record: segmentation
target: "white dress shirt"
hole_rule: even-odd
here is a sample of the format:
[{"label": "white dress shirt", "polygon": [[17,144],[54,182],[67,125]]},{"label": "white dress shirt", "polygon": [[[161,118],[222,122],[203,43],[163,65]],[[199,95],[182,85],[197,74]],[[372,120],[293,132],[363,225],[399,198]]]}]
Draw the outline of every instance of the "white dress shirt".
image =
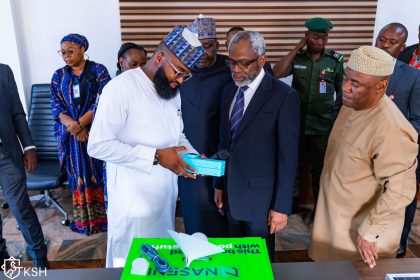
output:
[{"label": "white dress shirt", "polygon": [[[248,89],[244,91],[244,107],[243,114],[245,114],[245,112],[251,100],[265,75],[265,71],[261,68],[260,72],[256,78],[249,84],[248,85]],[[238,89],[232,102],[230,108],[229,114],[229,118],[230,118],[233,108],[234,105],[236,101],[237,95],[239,90],[239,86]]]}]

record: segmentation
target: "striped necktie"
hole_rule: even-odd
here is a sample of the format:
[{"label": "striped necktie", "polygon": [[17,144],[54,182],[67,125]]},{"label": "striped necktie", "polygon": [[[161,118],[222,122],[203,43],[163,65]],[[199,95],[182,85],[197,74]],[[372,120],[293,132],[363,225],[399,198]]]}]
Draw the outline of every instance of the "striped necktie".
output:
[{"label": "striped necktie", "polygon": [[230,121],[230,127],[231,131],[232,139],[236,136],[237,130],[244,113],[244,92],[249,88],[246,84],[246,86],[239,87],[238,94],[237,94],[235,103],[232,110]]}]

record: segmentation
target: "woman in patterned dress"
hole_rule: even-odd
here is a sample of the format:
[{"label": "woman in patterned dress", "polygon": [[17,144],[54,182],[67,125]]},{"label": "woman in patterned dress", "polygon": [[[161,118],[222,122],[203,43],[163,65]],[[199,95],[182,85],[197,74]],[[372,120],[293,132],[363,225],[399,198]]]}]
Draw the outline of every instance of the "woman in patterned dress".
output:
[{"label": "woman in patterned dress", "polygon": [[95,102],[107,82],[111,79],[105,66],[85,59],[85,52],[90,45],[84,36],[77,34],[70,34],[61,39],[61,48],[59,52],[66,64],[63,68],[56,70],[52,78],[51,87],[51,106],[54,119],[54,133],[58,143],[59,157],[61,168],[68,178],[73,200],[73,220],[70,225],[71,230],[80,233],[87,235],[107,230],[107,222],[104,204],[104,187],[102,162],[88,156],[87,151],[87,143],[95,106]]}]

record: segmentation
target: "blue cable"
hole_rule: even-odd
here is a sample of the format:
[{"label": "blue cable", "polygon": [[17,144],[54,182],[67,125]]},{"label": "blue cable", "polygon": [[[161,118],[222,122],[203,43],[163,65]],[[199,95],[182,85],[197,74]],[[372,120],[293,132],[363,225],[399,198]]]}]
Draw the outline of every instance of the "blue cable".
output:
[{"label": "blue cable", "polygon": [[171,268],[166,260],[159,256],[157,250],[150,245],[148,244],[143,244],[140,249],[141,252],[150,260],[155,263],[155,266],[156,270],[160,272],[162,274],[164,274]]}]

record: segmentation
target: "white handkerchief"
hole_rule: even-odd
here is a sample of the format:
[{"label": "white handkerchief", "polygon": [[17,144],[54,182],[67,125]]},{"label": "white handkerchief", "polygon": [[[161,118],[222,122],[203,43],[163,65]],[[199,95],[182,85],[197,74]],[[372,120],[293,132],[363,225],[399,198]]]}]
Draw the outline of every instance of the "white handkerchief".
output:
[{"label": "white handkerchief", "polygon": [[197,259],[216,254],[224,252],[224,249],[207,241],[206,239],[203,239],[204,234],[201,233],[195,236],[194,235],[190,235],[183,233],[178,233],[169,229],[168,232],[175,241],[184,254],[186,258],[186,265],[188,268],[192,261]]}]

